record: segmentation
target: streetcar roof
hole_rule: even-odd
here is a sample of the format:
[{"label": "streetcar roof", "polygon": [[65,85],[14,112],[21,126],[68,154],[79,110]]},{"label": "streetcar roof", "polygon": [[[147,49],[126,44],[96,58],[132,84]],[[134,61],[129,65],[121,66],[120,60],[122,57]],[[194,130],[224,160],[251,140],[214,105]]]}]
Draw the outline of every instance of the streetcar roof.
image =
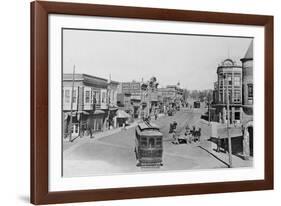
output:
[{"label": "streetcar roof", "polygon": [[140,123],[137,128],[137,133],[139,133],[139,135],[144,136],[150,137],[148,136],[154,137],[152,136],[157,137],[162,137],[163,135],[160,131],[158,126],[156,124],[145,122],[141,123]]},{"label": "streetcar roof", "polygon": [[140,136],[143,137],[162,137],[163,136],[162,133],[156,130],[146,130],[142,131]]},{"label": "streetcar roof", "polygon": [[143,122],[139,124],[138,127],[141,131],[148,130],[158,130],[159,132],[159,127],[155,124],[151,123]]}]

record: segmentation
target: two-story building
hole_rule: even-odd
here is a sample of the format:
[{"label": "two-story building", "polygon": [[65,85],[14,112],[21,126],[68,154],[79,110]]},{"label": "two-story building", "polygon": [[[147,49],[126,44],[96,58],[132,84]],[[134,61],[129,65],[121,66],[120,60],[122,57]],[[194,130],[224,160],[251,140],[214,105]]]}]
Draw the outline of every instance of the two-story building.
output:
[{"label": "two-story building", "polygon": [[133,82],[123,82],[119,84],[118,95],[118,105],[121,109],[122,107],[124,111],[132,115],[133,118],[138,118],[139,116],[140,107],[141,103],[141,97],[142,93],[141,88],[141,83],[136,81],[131,81]]},{"label": "two-story building", "polygon": [[106,120],[107,121],[105,127],[108,129],[116,127],[117,123],[117,122],[116,118],[118,109],[117,102],[118,98],[117,98],[119,82],[111,80],[109,80],[107,88],[107,106],[105,110],[103,111],[105,111],[107,115]]},{"label": "two-story building", "polygon": [[72,131],[72,135],[78,136],[82,132],[88,131],[90,128],[93,132],[102,130],[107,113],[106,110],[108,110],[107,95],[108,81],[105,79],[85,74],[63,74],[62,102],[63,106],[64,124],[64,137],[68,136]]}]

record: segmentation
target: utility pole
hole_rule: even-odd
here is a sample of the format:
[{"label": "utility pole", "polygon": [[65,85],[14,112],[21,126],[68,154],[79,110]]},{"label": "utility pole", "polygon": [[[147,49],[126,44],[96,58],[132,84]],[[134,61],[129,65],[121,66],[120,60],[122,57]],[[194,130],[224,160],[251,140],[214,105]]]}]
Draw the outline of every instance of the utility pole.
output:
[{"label": "utility pole", "polygon": [[149,82],[148,82],[146,87],[144,91],[145,93],[144,92],[144,97],[146,104],[146,111],[147,111],[145,115],[145,119],[146,117],[148,122],[150,115],[150,110],[151,94],[150,87]]},{"label": "utility pole", "polygon": [[226,81],[226,91],[227,95],[226,93],[227,103],[227,129],[228,145],[229,161],[229,167],[232,168],[232,149],[231,138],[229,132],[230,115],[229,103],[229,99],[230,95],[229,97],[228,83],[228,79],[227,75],[225,75]]},{"label": "utility pole", "polygon": [[151,102],[152,89],[149,85],[148,90],[148,116],[150,117],[151,114],[150,113],[152,107]]},{"label": "utility pole", "polygon": [[210,126],[210,120],[211,122],[210,117],[210,98],[208,93],[208,118],[209,124]]},{"label": "utility pole", "polygon": [[141,87],[143,94],[143,99],[142,101],[146,103],[147,117],[148,119],[150,116],[150,112],[151,108],[153,108],[151,104],[152,98],[152,94],[155,90],[156,88],[157,90],[158,83],[155,81],[157,81],[155,77],[153,77],[146,83],[142,84],[142,89]]},{"label": "utility pole", "polygon": [[77,90],[77,99],[76,97],[77,101],[77,103],[76,107],[77,105],[76,116],[78,123],[79,128],[77,129],[79,129],[78,132],[78,136],[80,136],[80,138],[81,138],[80,134],[81,136],[81,121],[82,111],[80,114],[79,109],[79,99],[80,97],[79,92],[80,94],[79,89],[80,89],[78,85]]},{"label": "utility pole", "polygon": [[108,112],[106,125],[106,127],[108,123],[108,128],[105,129],[110,129],[109,123],[110,113],[110,103],[111,99],[110,101],[111,97],[110,99],[111,91],[111,74],[109,75],[109,79],[107,91],[107,102]]},{"label": "utility pole", "polygon": [[73,102],[74,86],[74,82],[75,70],[75,66],[74,64],[73,69],[72,82],[71,97],[71,108],[70,117],[70,121],[69,136],[69,142],[73,141],[72,140],[72,134],[73,118],[72,116],[73,112]]}]

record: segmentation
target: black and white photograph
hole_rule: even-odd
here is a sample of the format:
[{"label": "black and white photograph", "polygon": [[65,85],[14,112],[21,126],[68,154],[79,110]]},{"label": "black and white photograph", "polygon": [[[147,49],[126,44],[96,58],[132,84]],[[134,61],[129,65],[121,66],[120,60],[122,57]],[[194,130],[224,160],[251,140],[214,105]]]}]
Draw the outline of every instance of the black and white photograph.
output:
[{"label": "black and white photograph", "polygon": [[1,136],[2,140],[1,155],[1,192],[0,205],[7,206],[53,205],[116,206],[198,206],[203,205],[252,206],[277,205],[281,198],[281,151],[278,147],[281,143],[281,106],[281,57],[281,9],[279,1],[262,1],[242,0],[229,1],[217,0],[208,1],[202,0],[161,0],[105,0],[16,0],[3,1],[0,14],[2,19],[1,44]]},{"label": "black and white photograph", "polygon": [[253,78],[254,68],[253,47],[256,40],[250,36],[229,36],[194,34],[156,33],[151,32],[63,28],[61,32],[62,44],[61,56],[62,60],[62,78],[61,82],[62,98],[61,118],[62,124],[62,177],[80,177],[104,175],[184,171],[193,170],[215,170],[231,168],[254,167],[254,146],[253,109],[254,105]]}]

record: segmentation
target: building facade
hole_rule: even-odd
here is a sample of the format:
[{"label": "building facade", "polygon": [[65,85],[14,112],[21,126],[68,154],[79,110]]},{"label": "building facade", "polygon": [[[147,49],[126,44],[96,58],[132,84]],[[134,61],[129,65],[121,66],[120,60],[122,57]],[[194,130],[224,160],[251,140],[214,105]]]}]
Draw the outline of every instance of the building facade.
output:
[{"label": "building facade", "polygon": [[139,99],[140,101],[141,97],[141,82],[131,81],[133,82],[124,82],[120,83],[121,91],[120,93],[129,94],[130,94],[132,99]]},{"label": "building facade", "polygon": [[163,102],[163,105],[176,104],[180,105],[183,100],[183,89],[182,89],[175,85],[169,85],[165,88],[159,88],[158,91],[160,97],[162,102]]},{"label": "building facade", "polygon": [[133,81],[131,82],[124,82],[120,83],[118,90],[118,99],[117,103],[119,107],[132,116],[132,118],[139,118],[140,113],[141,101],[142,95],[141,86],[141,82]]},{"label": "building facade", "polygon": [[[217,68],[217,81],[214,86],[214,100],[213,107],[215,107],[217,116],[216,119],[220,122],[225,124],[228,120],[230,124],[237,122],[240,123],[242,119],[242,67],[238,65],[231,59],[225,59]],[[230,113],[229,118],[227,115],[227,100],[229,101]]]},{"label": "building facade", "polygon": [[254,101],[253,80],[253,41],[251,41],[250,46],[249,46],[245,55],[244,58],[241,59],[243,72],[243,149],[243,155],[245,159],[247,159],[251,156],[253,156],[253,107]]},{"label": "building facade", "polygon": [[244,58],[241,59],[243,72],[243,109],[246,114],[252,115],[253,113],[253,42],[251,42],[251,43],[244,57]]},{"label": "building facade", "polygon": [[117,82],[108,83],[108,80],[103,78],[93,76],[85,74],[63,74],[62,102],[63,106],[64,126],[64,136],[66,137],[70,135],[70,134],[76,136],[81,135],[85,135],[84,133],[89,131],[93,132],[102,131],[104,128],[106,118],[108,118],[110,109],[110,103],[112,103],[112,107],[116,101],[117,103]]},{"label": "building facade", "polygon": [[108,93],[107,97],[109,98],[108,101],[110,105],[110,107],[117,107],[117,100],[118,88],[119,82],[114,81],[110,80],[108,84],[108,89],[107,87]]},{"label": "building facade", "polygon": [[[253,156],[253,107],[254,100],[253,81],[253,40],[249,46],[246,52],[244,57],[240,60],[243,66],[238,66],[234,61],[230,59],[226,59],[222,64],[218,66],[217,71],[217,80],[214,84],[213,99],[213,108],[215,108],[215,111],[211,111],[212,121],[217,121],[225,124],[228,120],[230,124],[239,122],[239,128],[242,132],[242,136],[233,136],[232,140],[236,139],[241,146],[244,159],[249,159],[250,156]],[[227,113],[226,109],[227,105],[227,98],[229,98],[230,113],[230,117],[227,117]]]}]

